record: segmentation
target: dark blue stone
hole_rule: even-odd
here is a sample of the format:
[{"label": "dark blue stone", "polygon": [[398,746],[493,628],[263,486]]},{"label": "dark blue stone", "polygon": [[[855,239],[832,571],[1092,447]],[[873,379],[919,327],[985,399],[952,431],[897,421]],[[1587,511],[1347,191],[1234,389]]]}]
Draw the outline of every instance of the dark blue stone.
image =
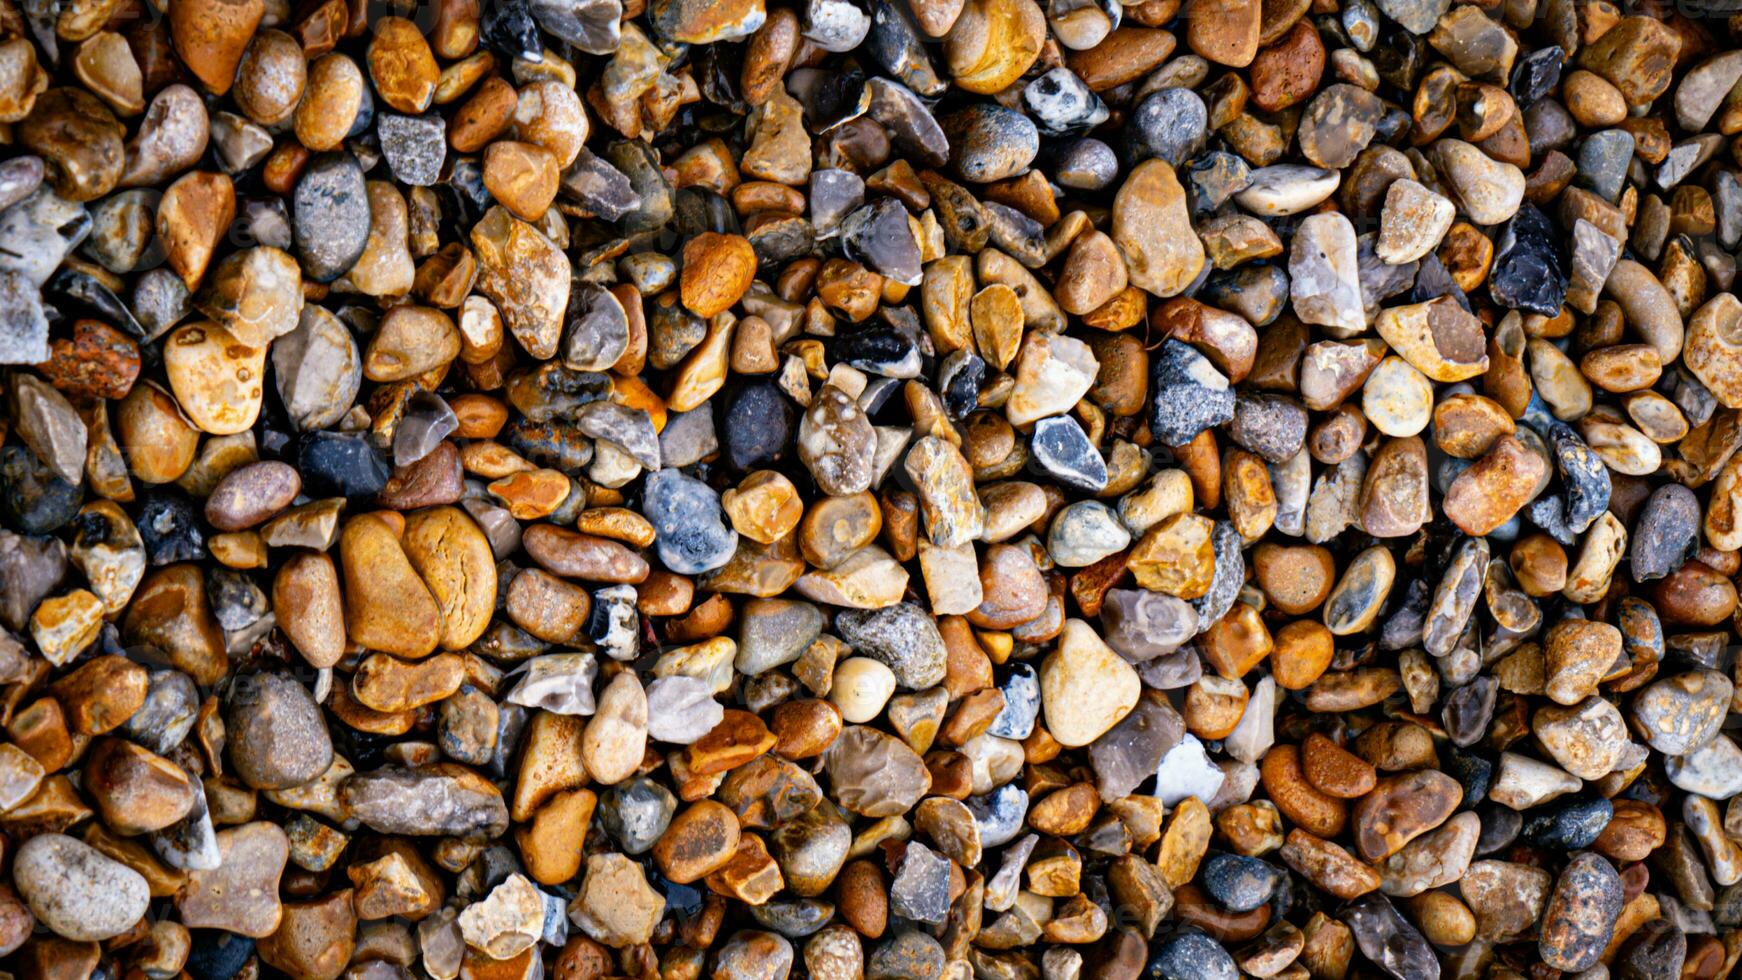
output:
[{"label": "dark blue stone", "polygon": [[648,868],[654,888],[664,896],[668,909],[687,916],[698,915],[704,909],[704,898],[701,890],[692,885],[677,884],[655,870]]},{"label": "dark blue stone", "polygon": [[1463,799],[1467,808],[1486,797],[1492,781],[1494,764],[1486,757],[1454,747],[1449,749],[1444,758],[1444,772],[1453,777],[1463,788]]},{"label": "dark blue stone", "polygon": [[1481,821],[1481,828],[1474,853],[1481,855],[1494,854],[1508,847],[1517,839],[1522,828],[1523,818],[1520,813],[1505,805],[1485,800],[1474,809]]},{"label": "dark blue stone", "polygon": [[917,344],[913,338],[893,328],[871,328],[837,338],[833,346],[834,360],[873,374],[904,379],[918,377],[922,369],[922,358]]},{"label": "dark blue stone", "polygon": [[859,71],[832,72],[820,68],[821,77],[799,96],[804,105],[806,121],[818,132],[827,132],[865,113],[868,102],[865,96],[867,87],[866,77]]},{"label": "dark blue stone", "polygon": [[1526,108],[1551,92],[1560,80],[1564,55],[1563,49],[1556,44],[1530,52],[1516,61],[1508,89],[1520,109]]},{"label": "dark blue stone", "polygon": [[1196,930],[1187,930],[1159,943],[1143,974],[1145,980],[1238,980],[1239,972],[1231,956],[1221,944]]},{"label": "dark blue stone", "polygon": [[940,364],[938,370],[938,389],[947,414],[954,419],[960,419],[977,407],[980,389],[986,377],[986,365],[983,359],[967,349],[950,353]]},{"label": "dark blue stone", "polygon": [[542,62],[543,48],[537,23],[526,0],[489,0],[483,7],[479,30],[484,43],[510,61],[516,58],[532,62]]},{"label": "dark blue stone", "polygon": [[297,465],[307,494],[317,497],[345,496],[349,497],[372,496],[380,492],[391,475],[391,469],[385,457],[370,444],[365,436],[320,431],[308,434],[300,448]]},{"label": "dark blue stone", "polygon": [[1543,495],[1531,503],[1525,510],[1525,517],[1533,524],[1550,535],[1555,540],[1564,546],[1570,546],[1578,542],[1578,535],[1567,526],[1566,517],[1566,504],[1563,496],[1556,493]]},{"label": "dark blue stone", "polygon": [[1491,292],[1496,302],[1505,308],[1526,310],[1548,316],[1558,315],[1565,300],[1568,282],[1558,240],[1561,236],[1543,213],[1532,204],[1525,203],[1506,225],[1498,238],[1490,280]]},{"label": "dark blue stone", "polygon": [[1247,912],[1264,905],[1271,897],[1284,875],[1280,869],[1256,857],[1225,853],[1216,855],[1205,861],[1201,874],[1202,885],[1212,898],[1224,907],[1234,912]]},{"label": "dark blue stone", "polygon": [[781,460],[793,438],[796,416],[792,402],[773,382],[759,381],[742,385],[729,392],[724,403],[722,423],[717,429],[727,465],[743,473]]},{"label": "dark blue stone", "polygon": [[251,938],[221,930],[190,930],[190,945],[184,970],[192,980],[229,980],[238,975],[254,953],[256,943]]},{"label": "dark blue stone", "polygon": [[1582,533],[1608,508],[1612,487],[1608,468],[1597,454],[1565,423],[1548,419],[1537,430],[1545,437],[1555,455],[1558,470],[1567,501],[1565,523],[1572,532]]},{"label": "dark blue stone", "polygon": [[[88,273],[73,268],[62,268],[44,286],[42,292],[44,300],[51,303],[63,313],[83,311],[117,327],[136,337],[143,338],[147,332],[122,300],[100,280]],[[142,346],[141,355],[149,366],[161,360],[161,345]]]},{"label": "dark blue stone", "polygon": [[1526,844],[1568,852],[1591,847],[1613,816],[1613,806],[1609,799],[1599,797],[1594,799],[1575,799],[1559,801],[1531,810],[1525,817],[1520,834]]},{"label": "dark blue stone", "polygon": [[1470,304],[1464,292],[1452,278],[1450,273],[1434,252],[1430,252],[1420,260],[1414,284],[1409,294],[1408,303],[1413,304],[1426,302],[1444,295],[1451,295],[1466,311],[1470,311]]},{"label": "dark blue stone", "polygon": [[23,445],[9,445],[0,450],[0,518],[8,528],[27,534],[38,535],[54,531],[73,519],[81,505],[83,496],[81,488],[63,480]]},{"label": "dark blue stone", "polygon": [[903,12],[904,6],[884,0],[874,0],[871,5],[871,28],[858,50],[887,73],[920,95],[933,97],[943,94],[949,84],[939,76],[930,58],[920,33]]},{"label": "dark blue stone", "polygon": [[1380,642],[1381,649],[1388,651],[1404,650],[1421,645],[1424,631],[1427,613],[1432,597],[1432,589],[1422,579],[1411,579],[1401,595],[1393,611],[1381,627]]},{"label": "dark blue stone", "polygon": [[190,500],[174,489],[154,488],[142,494],[136,522],[150,565],[157,566],[202,559],[206,553],[200,512]]},{"label": "dark blue stone", "polygon": [[1577,172],[1574,178],[1574,184],[1589,189],[1610,202],[1614,202],[1625,185],[1628,166],[1634,155],[1636,142],[1633,135],[1623,130],[1611,129],[1590,134],[1581,142],[1576,159]]}]

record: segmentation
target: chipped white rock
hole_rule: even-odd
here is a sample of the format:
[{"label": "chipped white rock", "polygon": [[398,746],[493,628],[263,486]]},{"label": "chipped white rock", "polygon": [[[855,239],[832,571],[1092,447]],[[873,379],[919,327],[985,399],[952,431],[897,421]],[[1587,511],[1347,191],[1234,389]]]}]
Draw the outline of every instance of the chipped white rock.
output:
[{"label": "chipped white rock", "polygon": [[711,683],[688,675],[672,675],[652,680],[647,689],[648,713],[648,735],[655,740],[675,744],[692,744],[723,720],[724,708],[714,697]]},{"label": "chipped white rock", "polygon": [[564,715],[591,715],[596,708],[591,686],[597,674],[597,663],[593,654],[581,653],[540,655],[527,661],[523,676],[506,698],[508,703],[545,710]]},{"label": "chipped white rock", "polygon": [[1340,184],[1340,172],[1298,164],[1277,164],[1252,171],[1250,185],[1235,195],[1236,202],[1248,211],[1261,216],[1284,216],[1299,213],[1316,206],[1330,197]]},{"label": "chipped white rock", "polygon": [[1301,222],[1293,238],[1289,262],[1290,292],[1294,311],[1303,322],[1325,326],[1327,334],[1339,338],[1351,337],[1367,328],[1359,278],[1357,238],[1352,224],[1341,213],[1314,214]]},{"label": "chipped white rock", "polygon": [[1190,796],[1205,801],[1213,799],[1222,788],[1227,777],[1223,769],[1210,760],[1203,744],[1194,736],[1188,733],[1168,751],[1159,764],[1156,773],[1157,781],[1155,795],[1170,809]]},{"label": "chipped white rock", "polygon": [[1380,230],[1374,253],[1387,264],[1399,265],[1418,260],[1437,247],[1453,223],[1456,208],[1451,201],[1412,179],[1404,178],[1393,182],[1387,190],[1380,221]]}]

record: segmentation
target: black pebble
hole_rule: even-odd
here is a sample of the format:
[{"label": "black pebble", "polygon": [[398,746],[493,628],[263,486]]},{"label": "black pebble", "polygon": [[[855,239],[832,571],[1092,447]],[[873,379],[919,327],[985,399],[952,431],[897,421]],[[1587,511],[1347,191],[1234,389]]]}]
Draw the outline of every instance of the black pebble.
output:
[{"label": "black pebble", "polygon": [[368,443],[365,437],[322,431],[312,433],[304,440],[299,453],[297,467],[301,474],[306,492],[313,496],[342,496],[349,497],[372,496],[384,487],[391,473],[390,466],[384,456]]},{"label": "black pebble", "polygon": [[792,403],[774,383],[758,381],[743,385],[733,390],[726,398],[721,423],[718,430],[727,464],[735,470],[747,472],[781,460],[796,427],[796,414]]}]

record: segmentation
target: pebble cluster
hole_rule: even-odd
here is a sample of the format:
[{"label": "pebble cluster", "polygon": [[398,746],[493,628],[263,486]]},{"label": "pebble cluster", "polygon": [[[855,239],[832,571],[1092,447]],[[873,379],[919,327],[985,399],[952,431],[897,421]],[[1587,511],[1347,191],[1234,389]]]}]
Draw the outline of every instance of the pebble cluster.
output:
[{"label": "pebble cluster", "polygon": [[1595,0],[565,0],[0,0],[0,652],[0,970],[20,980],[1241,980],[1718,980],[1742,958],[1742,747],[1737,576],[1742,566],[1742,139],[1742,14]]}]

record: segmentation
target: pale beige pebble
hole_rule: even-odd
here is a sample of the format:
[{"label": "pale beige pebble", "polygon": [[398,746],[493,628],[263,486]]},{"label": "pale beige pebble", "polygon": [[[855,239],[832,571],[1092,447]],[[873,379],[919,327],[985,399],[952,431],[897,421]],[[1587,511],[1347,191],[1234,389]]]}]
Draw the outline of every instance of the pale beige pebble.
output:
[{"label": "pale beige pebble", "polygon": [[176,897],[176,907],[184,924],[192,928],[219,928],[260,939],[276,930],[283,913],[279,897],[279,881],[289,856],[290,842],[282,828],[267,821],[256,821],[221,830],[216,834],[221,863],[214,869],[190,871],[187,883]]},{"label": "pale beige pebble", "polygon": [[1530,376],[1536,390],[1556,418],[1565,421],[1572,421],[1580,418],[1590,411],[1593,400],[1593,391],[1589,382],[1580,371],[1576,363],[1550,341],[1540,337],[1532,337],[1527,341],[1526,348]]},{"label": "pale beige pebble", "polygon": [[1388,356],[1368,377],[1363,387],[1362,408],[1367,420],[1382,433],[1395,437],[1413,436],[1422,432],[1432,419],[1433,403],[1433,385],[1423,374],[1401,357]]},{"label": "pale beige pebble", "polygon": [[868,657],[849,657],[835,666],[828,699],[840,712],[843,719],[850,724],[863,724],[875,720],[882,712],[896,688],[896,679],[892,670],[881,661]]},{"label": "pale beige pebble", "polygon": [[1520,811],[1539,805],[1569,793],[1577,792],[1584,784],[1579,778],[1552,764],[1511,752],[1503,752],[1487,798]]},{"label": "pale beige pebble", "polygon": [[645,692],[633,671],[624,671],[617,674],[598,695],[596,710],[582,735],[580,749],[588,774],[597,782],[609,785],[628,779],[641,764],[647,739],[647,700]]},{"label": "pale beige pebble", "polygon": [[1636,429],[1603,413],[1592,412],[1578,422],[1578,432],[1590,447],[1609,469],[1621,474],[1635,476],[1648,476],[1656,472],[1662,464],[1662,452],[1658,445]]},{"label": "pale beige pebble", "polygon": [[811,569],[801,576],[793,586],[801,595],[818,602],[854,608],[881,608],[901,602],[910,577],[905,568],[883,549],[875,545],[868,545],[856,551],[839,565],[831,569]]},{"label": "pale beige pebble", "polygon": [[1194,495],[1190,476],[1184,469],[1166,469],[1158,471],[1143,485],[1121,497],[1116,508],[1122,522],[1134,536],[1141,536],[1155,525],[1175,514],[1190,512],[1193,507]]},{"label": "pale beige pebble", "polygon": [[1657,348],[1662,364],[1671,365],[1681,356],[1685,335],[1683,318],[1674,298],[1653,273],[1644,266],[1630,259],[1623,259],[1616,262],[1603,286],[1603,294],[1613,299],[1621,306],[1630,330]]},{"label": "pale beige pebble", "polygon": [[1185,290],[1198,276],[1206,260],[1205,250],[1191,223],[1184,192],[1171,165],[1160,159],[1148,159],[1132,170],[1114,198],[1112,238],[1126,257],[1129,282],[1161,298],[1173,296]]},{"label": "pale beige pebble", "polygon": [[1476,146],[1457,139],[1442,139],[1433,145],[1441,176],[1445,178],[1472,222],[1479,225],[1494,225],[1504,223],[1516,213],[1522,203],[1526,187],[1526,176],[1517,166],[1493,159]]},{"label": "pale beige pebble", "polygon": [[1067,620],[1057,642],[1057,649],[1043,660],[1040,672],[1040,688],[1047,730],[1059,744],[1072,748],[1090,744],[1124,718],[1136,705],[1143,686],[1135,670],[1104,643],[1091,625],[1077,618]]},{"label": "pale beige pebble", "polygon": [[465,907],[459,914],[458,925],[467,944],[494,959],[509,959],[535,946],[544,936],[545,901],[540,890],[523,875],[515,873],[491,890],[488,896]]},{"label": "pale beige pebble", "polygon": [[1100,367],[1090,347],[1082,341],[1068,336],[1031,331],[1023,343],[1017,358],[1015,384],[1005,405],[1006,416],[1012,425],[1023,426],[1047,417],[1069,411],[1091,388]]},{"label": "pale beige pebble", "polygon": [[1742,408],[1742,302],[1729,292],[1715,294],[1696,311],[1687,326],[1683,356],[1686,366],[1726,408]]},{"label": "pale beige pebble", "polygon": [[1561,594],[1575,603],[1593,603],[1602,598],[1607,589],[1613,574],[1627,548],[1627,532],[1619,520],[1610,511],[1604,511],[1587,531],[1577,557],[1569,571]]},{"label": "pale beige pebble", "polygon": [[1325,334],[1338,339],[1351,337],[1365,330],[1367,325],[1359,278],[1358,241],[1353,224],[1341,213],[1327,212],[1311,215],[1301,221],[1291,242],[1288,267],[1290,299],[1294,312],[1303,322],[1323,326]]},{"label": "pale beige pebble", "polygon": [[567,908],[570,921],[595,940],[615,948],[628,947],[649,942],[665,911],[665,900],[647,881],[641,865],[621,854],[608,852],[589,856],[580,888]]},{"label": "pale beige pebble", "polygon": [[984,599],[974,547],[971,541],[948,547],[933,544],[930,540],[921,538],[918,543],[918,557],[933,615],[965,615],[979,606]]},{"label": "pale beige pebble", "polygon": [[1380,229],[1374,252],[1385,263],[1399,265],[1418,260],[1437,247],[1451,226],[1455,215],[1455,208],[1451,201],[1412,179],[1406,178],[1393,182],[1388,188],[1380,219]]},{"label": "pale beige pebble", "polygon": [[416,270],[409,248],[409,211],[403,194],[391,183],[384,181],[367,181],[366,189],[371,215],[369,234],[363,254],[344,276],[344,281],[363,294],[376,297],[402,297],[411,290]]}]

